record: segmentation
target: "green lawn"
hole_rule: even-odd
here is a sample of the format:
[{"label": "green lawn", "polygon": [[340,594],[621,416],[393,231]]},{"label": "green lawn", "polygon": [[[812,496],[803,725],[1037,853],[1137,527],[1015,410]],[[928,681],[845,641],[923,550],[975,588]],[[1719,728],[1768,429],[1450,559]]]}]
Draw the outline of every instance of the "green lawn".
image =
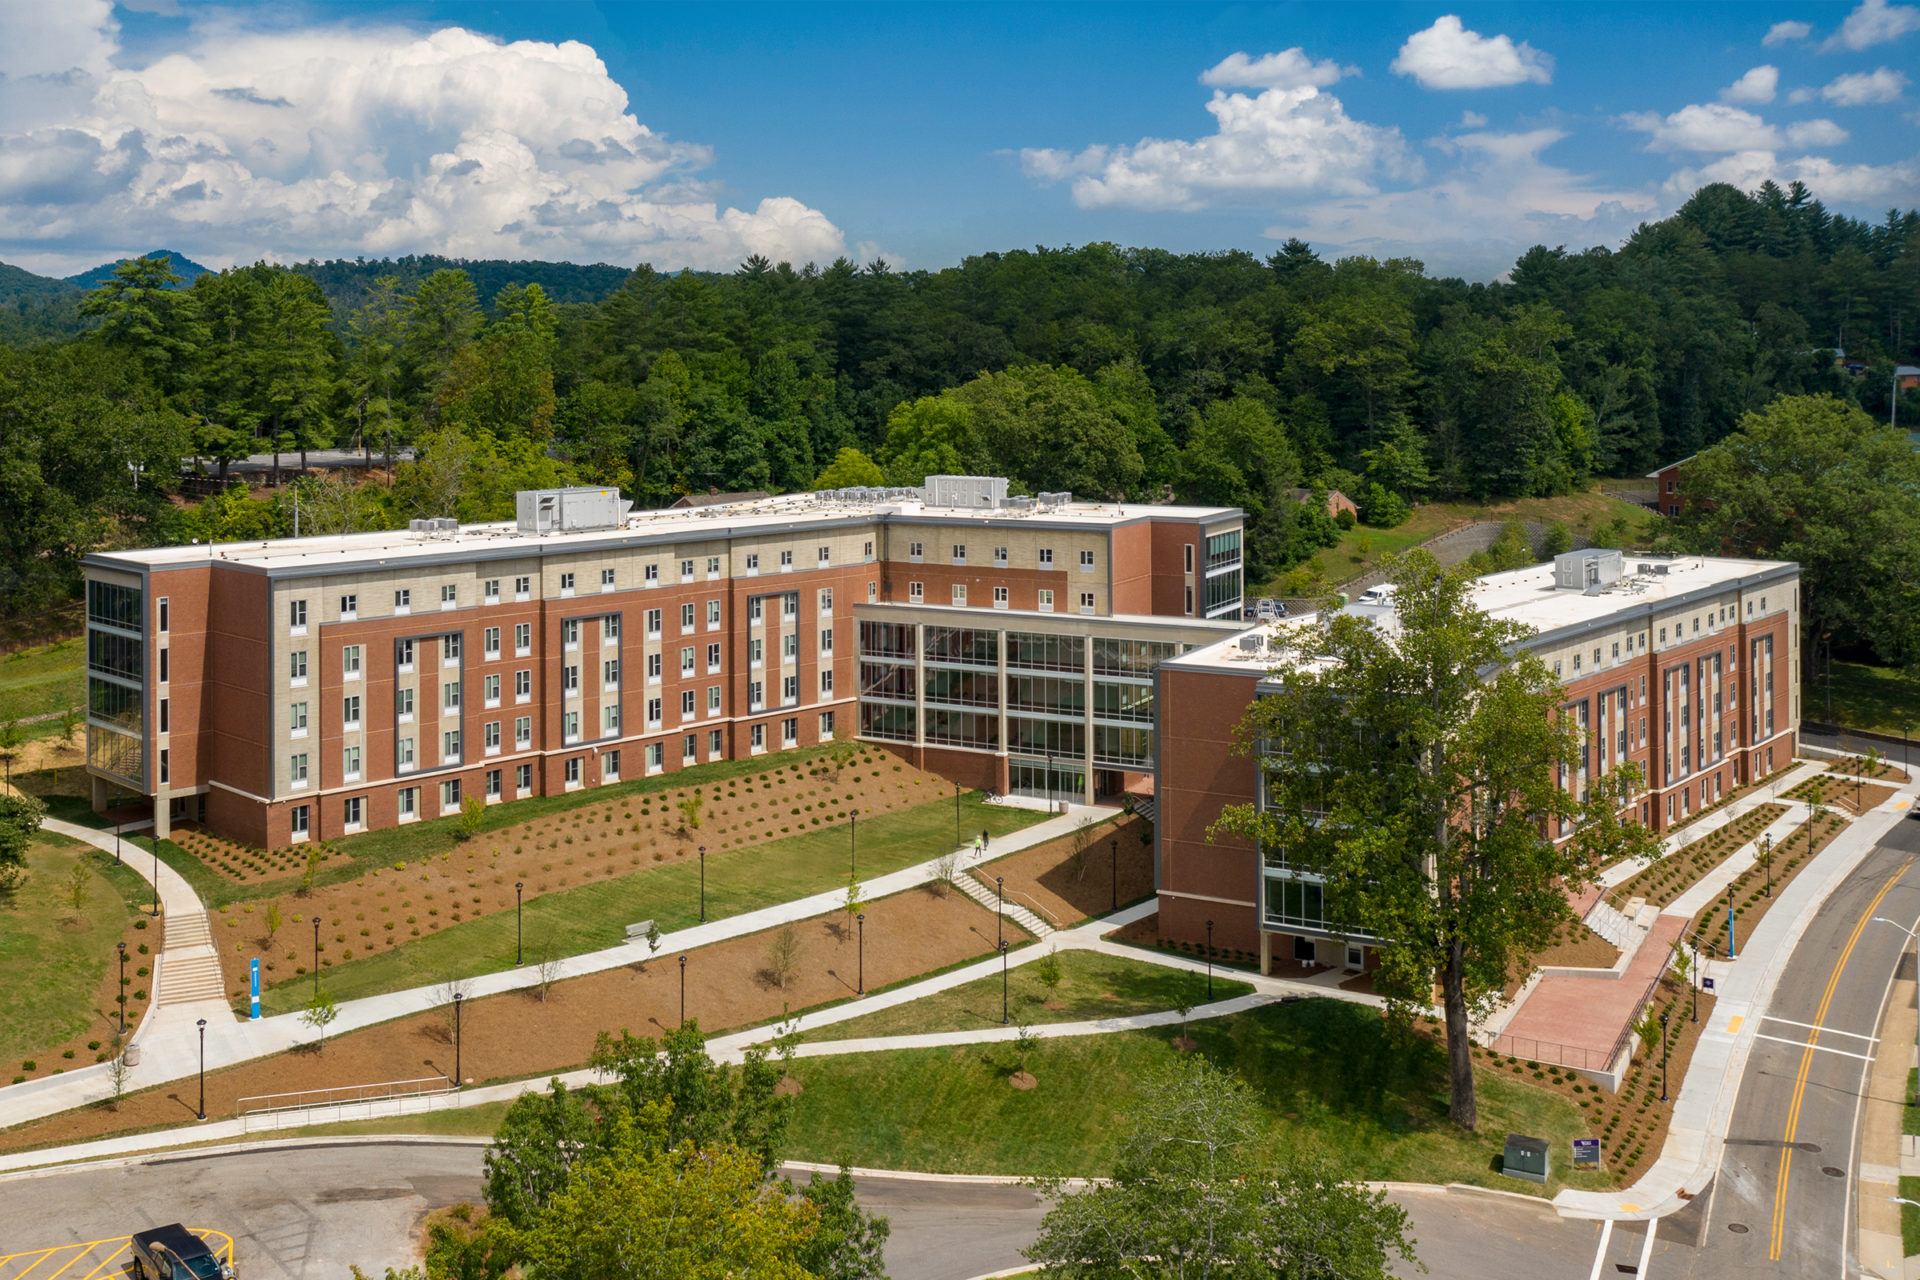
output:
[{"label": "green lawn", "polygon": [[1804,683],[1801,712],[1806,719],[1839,724],[1846,727],[1901,735],[1906,725],[1920,731],[1920,682],[1904,678],[1898,670],[1859,663],[1836,661],[1832,665],[1831,714],[1829,710],[1827,676],[1824,667],[1815,675],[1811,663]]},{"label": "green lawn", "polygon": [[[1904,1256],[1911,1256],[1920,1252],[1920,1209],[1911,1204],[1901,1204],[1900,1209]],[[1920,1177],[1902,1176],[1899,1181],[1899,1195],[1903,1200],[1920,1201]]]},{"label": "green lawn", "polygon": [[[790,1069],[803,1085],[788,1148],[791,1158],[884,1168],[959,1173],[1097,1175],[1109,1172],[1134,1082],[1171,1059],[1174,1028],[1044,1041],[1027,1062],[1038,1088],[1019,1092],[1008,1085],[1009,1048],[1002,1045],[883,1052],[796,1060]],[[1566,1170],[1571,1138],[1587,1134],[1578,1109],[1558,1094],[1488,1072],[1479,1073],[1480,1132],[1466,1135],[1447,1121],[1446,1071],[1440,1046],[1392,1032],[1372,1007],[1329,1000],[1307,1000],[1190,1025],[1199,1052],[1252,1085],[1267,1106],[1271,1127],[1264,1140],[1272,1150],[1319,1149],[1352,1178],[1473,1183],[1532,1193],[1533,1187],[1495,1173],[1507,1132],[1544,1136],[1553,1143],[1555,1170]],[[1580,1174],[1575,1185],[1607,1186],[1606,1175]]]},{"label": "green lawn", "polygon": [[[525,905],[525,936],[530,940],[550,936],[559,955],[574,955],[620,943],[629,924],[653,918],[664,932],[683,928],[699,921],[699,865],[690,859],[536,897]],[[847,830],[843,825],[708,855],[706,871],[708,920],[715,920],[845,886],[848,872]],[[330,965],[326,985],[339,1000],[443,982],[450,972],[470,976],[512,968],[515,933],[514,913],[505,912],[449,927],[389,951]],[[954,847],[955,808],[950,798],[871,817],[860,823],[860,875],[867,879],[927,860]],[[966,793],[960,807],[961,829],[970,833],[985,829],[1002,836],[1047,819],[1045,813],[982,803],[979,793]],[[263,1011],[274,1014],[303,1008],[311,980],[295,976],[263,990]]]},{"label": "green lawn", "polygon": [[[44,645],[21,650],[0,658],[0,722],[84,707],[84,640],[77,636]],[[58,733],[58,723],[54,722],[53,731]],[[22,726],[23,730],[40,726]]]},{"label": "green lawn", "polygon": [[[127,868],[115,868],[112,859],[58,836],[43,835],[29,852],[29,875],[11,900],[0,900],[0,973],[7,974],[0,1012],[0,1079],[17,1074],[22,1060],[83,1033],[93,1021],[96,993],[136,903],[141,902],[145,884]],[[74,909],[63,893],[77,855],[93,870],[88,898],[73,925]]]},{"label": "green lawn", "polygon": [[[1080,1021],[1173,1009],[1202,1003],[1206,998],[1206,976],[1143,961],[1080,950],[1058,952],[1060,982],[1050,989],[1038,973],[1043,961],[1032,961],[1008,971],[1008,1014],[1013,1023],[1035,1024]],[[904,1004],[807,1033],[807,1041],[843,1040],[871,1036],[977,1029],[1001,1025],[1002,979],[999,973]],[[1213,982],[1214,1000],[1251,993],[1251,985],[1216,975]]]}]

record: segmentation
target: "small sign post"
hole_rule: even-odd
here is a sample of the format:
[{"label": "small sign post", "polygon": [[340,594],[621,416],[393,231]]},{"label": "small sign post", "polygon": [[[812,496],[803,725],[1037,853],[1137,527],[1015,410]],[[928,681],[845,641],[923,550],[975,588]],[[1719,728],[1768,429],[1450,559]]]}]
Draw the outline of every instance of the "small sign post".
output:
[{"label": "small sign post", "polygon": [[261,1019],[260,994],[260,960],[255,958],[250,961],[251,1020],[257,1020]]},{"label": "small sign post", "polygon": [[1710,976],[1702,976],[1702,990],[1711,991],[1715,990],[1715,979]]},{"label": "small sign post", "polygon": [[1601,1140],[1597,1138],[1577,1138],[1572,1140],[1572,1164],[1575,1169],[1598,1169],[1601,1165]]}]

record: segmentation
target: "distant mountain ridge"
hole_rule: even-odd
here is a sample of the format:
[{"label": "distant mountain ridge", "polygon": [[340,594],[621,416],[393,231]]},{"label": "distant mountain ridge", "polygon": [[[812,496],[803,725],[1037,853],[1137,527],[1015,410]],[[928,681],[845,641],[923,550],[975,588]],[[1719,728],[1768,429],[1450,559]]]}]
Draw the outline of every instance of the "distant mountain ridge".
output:
[{"label": "distant mountain ridge", "polygon": [[[180,287],[187,287],[200,275],[209,273],[209,269],[192,261],[176,251],[163,249],[151,251],[142,256],[149,259],[167,258],[174,273],[181,277]],[[63,282],[87,291],[97,288],[111,278],[120,263],[132,259],[122,259],[105,263],[73,276],[66,277]]]}]

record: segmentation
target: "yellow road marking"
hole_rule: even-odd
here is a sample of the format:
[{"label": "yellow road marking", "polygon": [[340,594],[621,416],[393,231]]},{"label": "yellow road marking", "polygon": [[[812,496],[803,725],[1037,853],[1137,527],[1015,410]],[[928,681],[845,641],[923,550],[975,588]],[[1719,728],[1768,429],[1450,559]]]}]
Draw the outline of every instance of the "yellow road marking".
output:
[{"label": "yellow road marking", "polygon": [[0,1256],[0,1264],[10,1263],[17,1259],[26,1257],[34,1253],[38,1254],[34,1262],[8,1280],[20,1280],[37,1267],[50,1255],[60,1249],[68,1246],[56,1246],[41,1250],[29,1250],[9,1255]]},{"label": "yellow road marking", "polygon": [[1640,1211],[1640,1206],[1633,1204],[1626,1204],[1622,1203],[1619,1207],[1621,1211],[1628,1212],[1636,1212]]},{"label": "yellow road marking", "polygon": [[130,1251],[130,1236],[126,1243],[122,1244],[117,1248],[103,1261],[84,1277],[80,1280],[94,1280],[103,1271],[124,1253]]},{"label": "yellow road marking", "polygon": [[[112,1241],[101,1240],[76,1247],[75,1257],[49,1276],[46,1280],[55,1280],[80,1262],[92,1255],[95,1248]],[[130,1242],[130,1236],[126,1238]]]},{"label": "yellow road marking", "polygon": [[1733,1034],[1738,1032],[1744,1021],[1743,1015],[1734,1015],[1730,1017],[1726,1030],[1727,1034]]},{"label": "yellow road marking", "polygon": [[[1786,1199],[1790,1176],[1791,1160],[1799,1116],[1819,1034],[1816,1029],[1805,1047],[1797,1074],[1785,1130],[1774,1202],[1774,1216],[1770,1237],[1769,1260],[1779,1261],[1783,1247]],[[1915,859],[1909,858],[1886,882],[1861,914],[1833,970],[1813,1020],[1816,1025],[1823,1025],[1840,979],[1858,941],[1881,902],[1905,873],[1913,866]]]}]

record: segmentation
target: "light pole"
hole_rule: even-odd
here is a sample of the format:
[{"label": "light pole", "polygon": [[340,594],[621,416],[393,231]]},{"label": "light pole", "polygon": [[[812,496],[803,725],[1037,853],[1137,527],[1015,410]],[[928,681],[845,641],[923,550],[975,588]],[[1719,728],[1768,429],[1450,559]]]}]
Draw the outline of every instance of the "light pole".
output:
[{"label": "light pole", "polygon": [[314,983],[314,994],[317,999],[319,992],[320,958],[320,930],[322,922],[320,918],[316,916],[313,920],[314,948],[314,963],[313,967]]},{"label": "light pole", "polygon": [[464,994],[456,991],[453,996],[454,1020],[454,1045],[456,1053],[456,1067],[454,1085],[456,1089],[460,1088],[464,1078],[461,1063],[462,1038],[461,1033],[461,1013]]},{"label": "light pole", "polygon": [[1206,932],[1207,996],[1210,1002],[1213,996],[1213,977],[1212,972],[1213,944],[1212,940],[1214,924],[1213,920],[1209,919],[1205,922]]},{"label": "light pole", "polygon": [[1661,1031],[1662,1061],[1662,1089],[1660,1101],[1664,1103],[1668,1101],[1668,1046],[1667,1031],[1669,1014],[1663,1011],[1660,1015],[1659,1020]]},{"label": "light pole", "polygon": [[684,953],[679,959],[680,983],[680,1016],[679,1020],[680,1026],[684,1028],[686,1020],[686,969],[688,958]]},{"label": "light pole", "polygon": [[1699,945],[1697,936],[1692,943],[1693,955],[1691,994],[1692,1011],[1690,1021],[1698,1023],[1697,998],[1701,983]]},{"label": "light pole", "polygon": [[850,851],[850,879],[857,879],[857,812],[850,814],[849,823]]},{"label": "light pole", "polygon": [[197,1119],[203,1121],[207,1118],[205,1108],[205,1036],[206,1020],[203,1018],[196,1021],[199,1031],[199,1104]]},{"label": "light pole", "polygon": [[995,876],[997,905],[996,912],[997,945],[1004,945],[1004,876]]},{"label": "light pole", "polygon": [[864,911],[856,915],[858,930],[858,988],[856,993],[858,997],[864,997]]},{"label": "light pole", "polygon": [[1002,1024],[1006,1025],[1009,1021],[1008,1004],[1008,961],[1009,947],[1006,941],[1002,940],[998,946],[1003,962],[1003,1011]]},{"label": "light pole", "polygon": [[516,968],[523,963],[522,897],[524,882],[516,881]]},{"label": "light pole", "polygon": [[1771,861],[1770,857],[1771,845],[1771,837],[1768,833],[1762,836],[1763,853],[1766,869],[1766,879],[1765,896],[1771,898]]},{"label": "light pole", "polygon": [[1112,838],[1110,842],[1110,874],[1112,893],[1111,910],[1116,911],[1118,903],[1117,894],[1118,885],[1117,878],[1117,838]]},{"label": "light pole", "polygon": [[1727,896],[1729,950],[1728,955],[1729,962],[1737,959],[1736,944],[1736,935],[1734,911],[1734,886],[1730,883],[1728,887]]},{"label": "light pole", "polygon": [[[160,915],[160,905],[157,842],[157,838],[153,844],[153,874],[152,879],[154,894],[153,908],[150,914],[154,919]],[[118,852],[116,856],[118,862]]]},{"label": "light pole", "polygon": [[125,1008],[126,1001],[125,986],[126,943],[122,941],[117,944],[119,963],[119,988],[117,998],[119,1021],[119,1034],[124,1037],[126,1033]]},{"label": "light pole", "polygon": [[700,909],[700,922],[704,924],[707,920],[706,908],[704,864],[706,853],[706,846],[702,844],[699,848]]},{"label": "light pole", "polygon": [[12,789],[11,779],[11,765],[16,755],[12,751],[0,752],[0,762],[4,763],[6,770],[6,783],[8,791]]}]

